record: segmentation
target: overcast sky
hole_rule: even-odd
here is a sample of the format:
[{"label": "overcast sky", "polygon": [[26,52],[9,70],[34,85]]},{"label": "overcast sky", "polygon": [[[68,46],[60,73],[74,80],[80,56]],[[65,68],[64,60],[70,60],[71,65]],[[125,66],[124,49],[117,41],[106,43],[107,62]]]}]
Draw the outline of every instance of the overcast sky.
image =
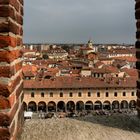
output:
[{"label": "overcast sky", "polygon": [[47,42],[54,43],[86,43],[90,38],[96,43],[135,43],[135,31],[136,33],[134,10],[134,6],[135,0],[24,0],[24,43],[43,43]]}]

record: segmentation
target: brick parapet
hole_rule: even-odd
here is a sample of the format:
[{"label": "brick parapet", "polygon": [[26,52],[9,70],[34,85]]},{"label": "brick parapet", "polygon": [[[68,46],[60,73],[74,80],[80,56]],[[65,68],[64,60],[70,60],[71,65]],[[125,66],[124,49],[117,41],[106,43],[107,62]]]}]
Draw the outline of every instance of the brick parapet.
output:
[{"label": "brick parapet", "polygon": [[22,44],[23,27],[22,29],[23,21],[23,0],[0,0],[0,136],[1,140],[5,139],[16,139],[16,136],[21,127],[23,123],[22,99],[23,95],[22,88],[23,90],[22,69],[22,58],[21,60],[22,54],[21,50]]}]

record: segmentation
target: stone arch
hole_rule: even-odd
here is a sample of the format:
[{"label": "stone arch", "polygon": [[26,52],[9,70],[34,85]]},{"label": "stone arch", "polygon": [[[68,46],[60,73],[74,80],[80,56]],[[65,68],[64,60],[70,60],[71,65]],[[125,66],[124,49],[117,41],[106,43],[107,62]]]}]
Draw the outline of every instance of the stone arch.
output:
[{"label": "stone arch", "polygon": [[59,101],[57,104],[57,111],[60,112],[65,112],[65,102],[63,101]]},{"label": "stone arch", "polygon": [[128,109],[128,105],[129,106],[127,101],[125,100],[124,99],[121,103],[121,109]]},{"label": "stone arch", "polygon": [[23,103],[23,107],[24,111],[27,111],[28,107],[27,109],[27,105],[24,101]]},{"label": "stone arch", "polygon": [[81,111],[84,110],[84,102],[82,101],[78,101],[76,104],[76,109],[77,111]]},{"label": "stone arch", "polygon": [[103,104],[103,109],[106,110],[110,110],[111,109],[111,105],[110,101],[104,101]]},{"label": "stone arch", "polygon": [[131,100],[129,103],[129,108],[132,109],[136,108],[136,101],[135,100]]},{"label": "stone arch", "polygon": [[75,111],[75,103],[72,101],[68,101],[67,104],[67,111],[71,111],[69,112]]},{"label": "stone arch", "polygon": [[85,104],[85,110],[93,110],[93,102],[91,101],[87,101]]},{"label": "stone arch", "polygon": [[120,106],[119,101],[116,100],[112,102],[112,110],[115,110],[120,108]]},{"label": "stone arch", "polygon": [[54,101],[50,101],[48,104],[48,112],[56,112],[56,103]]},{"label": "stone arch", "polygon": [[31,111],[36,112],[37,110],[37,106],[35,102],[33,101],[32,101],[28,103],[28,110]]},{"label": "stone arch", "polygon": [[41,111],[46,112],[46,103],[43,101],[42,101],[38,103],[38,111]]},{"label": "stone arch", "polygon": [[100,101],[96,101],[94,104],[94,109],[97,110],[101,110],[102,108],[102,102]]}]

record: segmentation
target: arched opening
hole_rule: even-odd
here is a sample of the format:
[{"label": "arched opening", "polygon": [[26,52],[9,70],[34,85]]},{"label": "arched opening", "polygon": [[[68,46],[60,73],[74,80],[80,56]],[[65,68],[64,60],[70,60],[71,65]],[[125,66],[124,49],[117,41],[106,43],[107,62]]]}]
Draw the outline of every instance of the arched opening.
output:
[{"label": "arched opening", "polygon": [[85,110],[93,110],[93,102],[91,101],[87,101],[85,104]]},{"label": "arched opening", "polygon": [[46,112],[46,103],[42,101],[38,103],[38,111]]},{"label": "arched opening", "polygon": [[56,112],[56,103],[52,101],[48,103],[48,112]]},{"label": "arched opening", "polygon": [[65,112],[65,103],[63,101],[59,101],[57,105],[57,111],[60,112]]},{"label": "arched opening", "polygon": [[118,110],[119,108],[119,101],[113,101],[112,104],[112,110]]},{"label": "arched opening", "polygon": [[94,104],[94,110],[101,110],[102,108],[102,103],[100,101],[96,101]]},{"label": "arched opening", "polygon": [[23,103],[23,107],[24,111],[27,111],[27,105],[24,101]]},{"label": "arched opening", "polygon": [[84,110],[84,102],[82,101],[78,101],[76,104],[76,109],[77,111],[81,111]]},{"label": "arched opening", "polygon": [[121,109],[128,109],[128,102],[125,100],[124,99],[121,103]]},{"label": "arched opening", "polygon": [[34,101],[30,101],[32,102],[29,102],[28,106],[28,110],[31,111],[36,112],[37,110],[37,106],[35,102]]},{"label": "arched opening", "polygon": [[110,110],[111,109],[111,105],[109,101],[105,101],[103,104],[103,109],[106,110]]},{"label": "arched opening", "polygon": [[132,109],[136,108],[136,101],[135,100],[131,100],[129,103],[129,108]]},{"label": "arched opening", "polygon": [[45,79],[49,79],[53,76],[47,75],[43,78]]},{"label": "arched opening", "polygon": [[67,111],[73,112],[74,110],[75,112],[75,103],[73,101],[69,101],[67,104]]}]

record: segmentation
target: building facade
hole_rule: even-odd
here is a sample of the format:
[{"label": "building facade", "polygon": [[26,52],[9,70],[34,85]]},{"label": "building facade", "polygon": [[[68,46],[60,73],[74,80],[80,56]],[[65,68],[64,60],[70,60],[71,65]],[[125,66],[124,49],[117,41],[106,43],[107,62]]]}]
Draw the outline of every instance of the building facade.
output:
[{"label": "building facade", "polygon": [[[60,78],[52,80],[38,81],[24,81],[24,106],[25,110],[38,111],[51,112],[51,111],[55,112],[62,111],[66,112],[69,111],[73,111],[94,110],[112,110],[135,109],[136,107],[136,83],[132,81],[135,80],[130,78],[129,78],[124,81],[120,81],[120,84],[112,82],[108,83],[107,81],[101,81],[98,79],[94,78],[90,78],[84,77],[79,79],[63,77],[63,80]],[[61,84],[57,83],[61,81]],[[83,83],[87,81],[87,84]]]}]

